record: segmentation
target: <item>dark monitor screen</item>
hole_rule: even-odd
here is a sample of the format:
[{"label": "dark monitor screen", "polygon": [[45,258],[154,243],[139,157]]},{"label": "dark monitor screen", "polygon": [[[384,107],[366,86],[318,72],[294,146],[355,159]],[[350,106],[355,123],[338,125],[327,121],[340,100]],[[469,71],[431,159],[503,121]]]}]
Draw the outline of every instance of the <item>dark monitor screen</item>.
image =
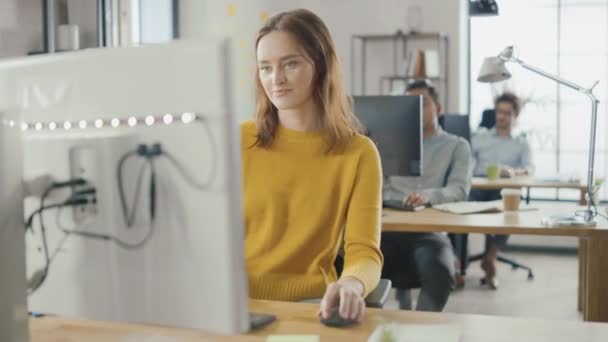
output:
[{"label": "dark monitor screen", "polygon": [[384,176],[422,176],[422,96],[403,96],[354,96],[354,111],[356,115],[362,122],[366,129],[366,135],[375,142],[380,154]]}]

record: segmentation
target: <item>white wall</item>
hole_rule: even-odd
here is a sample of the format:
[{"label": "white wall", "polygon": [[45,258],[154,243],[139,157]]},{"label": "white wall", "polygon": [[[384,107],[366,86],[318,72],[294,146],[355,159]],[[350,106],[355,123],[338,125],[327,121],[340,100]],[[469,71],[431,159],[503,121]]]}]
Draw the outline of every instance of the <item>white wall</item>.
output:
[{"label": "white wall", "polygon": [[42,5],[40,0],[2,0],[0,3],[0,58],[23,56],[32,51],[41,51],[43,48],[42,25]]},{"label": "white wall", "polygon": [[[350,52],[352,35],[373,33],[390,34],[400,29],[406,32],[406,15],[409,6],[419,6],[422,11],[422,24],[421,31],[446,33],[449,37],[450,50],[449,63],[449,89],[450,97],[447,112],[465,112],[467,107],[467,61],[468,57],[467,40],[466,9],[469,1],[463,0],[383,0],[379,1],[365,0],[253,0],[212,1],[183,0],[180,4],[180,31],[184,37],[199,37],[210,31],[215,33],[236,34],[239,39],[245,39],[244,44],[248,49],[243,52],[240,63],[253,65],[254,57],[248,52],[253,50],[253,38],[262,21],[263,11],[271,14],[295,8],[306,8],[315,12],[326,22],[332,33],[341,59],[346,87],[350,90],[351,70]],[[370,51],[368,59],[371,63],[371,57],[378,57],[376,65],[369,67],[368,83],[372,92],[377,91],[378,75],[385,70],[386,65],[392,66],[391,57],[392,50],[388,47],[387,51]],[[225,14],[230,3],[236,8],[235,20],[227,20]],[[236,76],[251,81],[250,70],[239,68],[244,73]],[[241,91],[246,91],[246,87],[240,87]]]},{"label": "white wall", "polygon": [[179,6],[179,23],[180,37],[184,39],[192,39],[204,37],[208,35],[230,36],[233,40],[233,46],[235,66],[233,78],[236,83],[234,89],[236,89],[235,96],[237,116],[241,119],[247,119],[253,116],[255,104],[254,100],[253,83],[255,72],[255,57],[253,45],[256,32],[263,22],[264,16],[262,2],[258,0],[234,0],[230,1],[220,0],[181,0]]}]

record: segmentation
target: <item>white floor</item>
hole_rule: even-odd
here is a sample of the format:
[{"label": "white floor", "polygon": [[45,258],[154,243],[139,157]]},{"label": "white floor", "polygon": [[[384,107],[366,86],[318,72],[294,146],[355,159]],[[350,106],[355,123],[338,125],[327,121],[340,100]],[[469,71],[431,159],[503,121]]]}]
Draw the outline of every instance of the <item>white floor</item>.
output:
[{"label": "white floor", "polygon": [[[499,289],[494,291],[480,285],[479,280],[483,274],[478,262],[472,263],[467,271],[465,288],[453,291],[444,312],[465,313],[526,317],[549,319],[582,320],[582,316],[577,310],[578,264],[576,255],[556,255],[532,253],[513,252],[505,254],[532,268],[535,276],[533,281],[527,281],[527,271],[521,270],[512,271],[510,266],[499,263],[498,268]],[[470,241],[472,253],[481,250],[482,239],[481,235],[472,235]],[[385,308],[399,308],[392,292]],[[413,299],[417,297],[418,291],[414,290]]]}]

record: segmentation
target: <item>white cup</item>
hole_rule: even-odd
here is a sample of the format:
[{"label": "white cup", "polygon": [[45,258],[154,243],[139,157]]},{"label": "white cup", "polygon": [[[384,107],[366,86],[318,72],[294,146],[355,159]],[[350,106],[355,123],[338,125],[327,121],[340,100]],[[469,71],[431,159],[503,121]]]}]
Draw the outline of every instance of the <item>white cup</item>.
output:
[{"label": "white cup", "polygon": [[503,189],[501,192],[503,203],[503,207],[504,211],[515,211],[519,210],[520,205],[521,201],[521,189]]}]

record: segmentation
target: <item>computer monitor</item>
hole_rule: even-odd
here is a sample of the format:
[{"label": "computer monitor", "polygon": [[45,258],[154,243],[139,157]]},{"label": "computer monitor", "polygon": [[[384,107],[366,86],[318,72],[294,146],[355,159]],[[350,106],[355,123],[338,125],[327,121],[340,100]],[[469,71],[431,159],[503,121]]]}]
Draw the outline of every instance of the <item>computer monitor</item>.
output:
[{"label": "computer monitor", "polygon": [[422,100],[421,96],[403,95],[405,96],[354,96],[354,111],[365,127],[366,133],[376,144],[380,155],[384,176],[422,176],[422,164]]},{"label": "computer monitor", "polygon": [[[24,58],[17,61],[0,63],[0,112],[8,112],[25,123],[25,140],[24,172],[49,173],[59,179],[66,179],[73,168],[70,151],[78,151],[77,162],[90,172],[86,179],[97,187],[97,213],[85,224],[77,225],[71,209],[45,215],[50,250],[54,250],[65,237],[66,242],[56,255],[44,284],[27,299],[29,311],[99,320],[136,322],[197,329],[213,333],[234,334],[249,330],[247,278],[245,266],[239,126],[234,112],[231,43],[225,40],[184,41],[130,48],[98,49]],[[159,142],[199,180],[205,180],[211,167],[215,168],[214,177],[207,190],[196,189],[183,179],[175,168],[156,160],[157,207],[154,225],[149,224],[145,200],[134,227],[128,228],[124,224],[116,183],[117,157],[137,144]],[[112,242],[64,233],[52,225],[112,236],[131,243],[139,241],[154,227],[154,233],[141,248],[126,249]],[[12,261],[23,254],[5,255],[5,239],[1,239],[0,263]],[[28,263],[41,259],[37,246],[27,244]],[[194,114],[203,118],[208,127],[191,122]],[[5,200],[9,195],[2,186],[0,199]],[[28,276],[40,267],[39,263],[28,269]],[[14,134],[22,135],[18,121]],[[26,313],[13,310],[11,315],[22,314],[27,317]],[[142,197],[147,198],[148,190],[143,190]],[[173,120],[163,120],[171,113]],[[19,138],[10,142],[11,149]],[[127,196],[130,207],[133,196]],[[18,279],[2,275],[2,279]],[[9,150],[9,143],[0,147]]]}]

